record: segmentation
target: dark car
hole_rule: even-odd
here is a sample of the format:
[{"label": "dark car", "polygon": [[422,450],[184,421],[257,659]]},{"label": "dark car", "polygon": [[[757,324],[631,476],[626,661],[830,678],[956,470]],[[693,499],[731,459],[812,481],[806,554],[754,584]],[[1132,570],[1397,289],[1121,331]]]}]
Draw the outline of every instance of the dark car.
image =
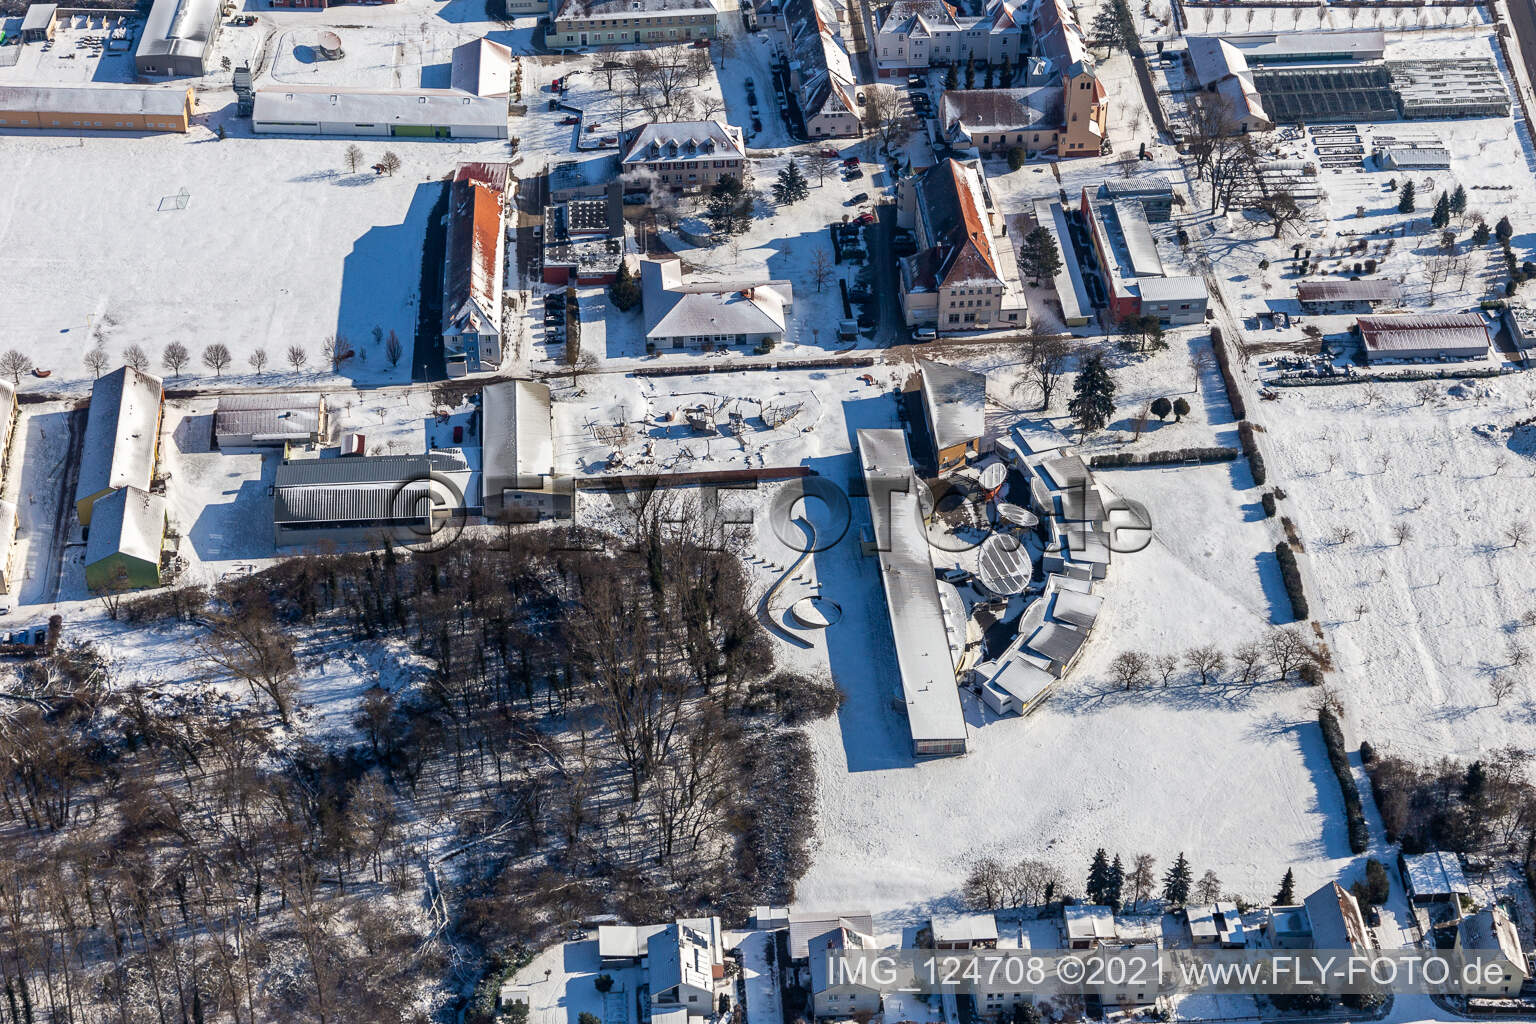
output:
[{"label": "dark car", "polygon": [[694,48],[707,49],[711,42],[707,39],[700,39],[695,41],[691,44]]},{"label": "dark car", "polygon": [[851,197],[845,204],[849,206],[856,205],[869,200],[868,193],[860,192]]},{"label": "dark car", "polygon": [[753,79],[750,77],[744,78],[744,84],[747,89],[753,89],[755,84]]},{"label": "dark car", "polygon": [[753,117],[751,124],[751,128],[754,133],[760,133],[762,130],[762,123],[759,118]]},{"label": "dark car", "polygon": [[572,115],[574,116],[567,116],[561,119],[560,124],[563,125],[575,125],[579,123],[579,117]]},{"label": "dark car", "polygon": [[858,318],[858,324],[860,328],[872,328],[876,326],[879,321],[877,315],[871,312],[864,312]]},{"label": "dark car", "polygon": [[863,177],[863,173],[861,168],[855,166],[845,170],[844,180],[856,180]]}]

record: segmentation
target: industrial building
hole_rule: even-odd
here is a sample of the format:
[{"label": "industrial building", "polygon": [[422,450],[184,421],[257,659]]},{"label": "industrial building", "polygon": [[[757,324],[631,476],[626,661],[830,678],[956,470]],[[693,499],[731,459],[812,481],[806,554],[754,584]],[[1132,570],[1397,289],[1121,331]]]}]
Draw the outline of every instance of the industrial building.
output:
[{"label": "industrial building", "polygon": [[613,152],[598,151],[578,153],[551,166],[549,172],[549,198],[552,203],[561,203],[572,199],[595,198],[606,196],[610,188],[620,177],[620,155]]},{"label": "industrial building", "polygon": [[1085,186],[1081,198],[1081,210],[1087,222],[1106,285],[1111,316],[1119,323],[1146,314],[1155,315],[1163,327],[1187,325],[1204,321],[1208,300],[1206,285],[1198,278],[1168,274],[1158,253],[1157,246],[1141,204],[1133,200],[1108,202],[1090,194]]},{"label": "industrial building", "polygon": [[14,128],[86,131],[187,132],[190,123],[194,101],[192,88],[94,83],[84,86],[0,85],[0,130]]},{"label": "industrial building", "polygon": [[507,164],[467,163],[460,165],[450,187],[445,258],[442,334],[447,373],[451,378],[496,369],[502,362],[502,295],[505,248],[505,194],[508,182]]},{"label": "industrial building", "polygon": [[77,514],[83,527],[91,524],[94,504],[113,492],[129,486],[150,492],[156,463],[163,402],[163,388],[159,379],[125,366],[97,379],[93,384],[75,496]]},{"label": "industrial building", "polygon": [[1381,306],[1395,306],[1401,302],[1401,291],[1395,283],[1380,279],[1350,279],[1344,280],[1306,281],[1297,283],[1298,300],[1304,312],[1312,314],[1333,314],[1370,312]]},{"label": "industrial building", "polygon": [[94,591],[118,591],[158,586],[161,582],[161,556],[166,530],[166,503],[164,497],[127,485],[96,501],[85,550],[85,576],[88,587]]},{"label": "industrial building", "polygon": [[485,516],[502,521],[520,521],[571,516],[571,492],[556,487],[554,476],[553,428],[550,404],[550,390],[547,384],[517,379],[488,386],[482,391],[482,474]]},{"label": "industrial building", "polygon": [[967,727],[959,696],[955,670],[955,644],[964,645],[964,630],[956,637],[947,626],[921,510],[918,487],[904,433],[899,429],[865,429],[857,431],[858,451],[869,504],[872,532],[866,536],[863,553],[877,555],[895,650],[899,684],[896,696],[905,712],[914,758],[961,755],[967,751]]},{"label": "industrial building", "polygon": [[270,134],[316,134],[349,136],[442,138],[507,138],[508,130],[511,54],[507,47],[483,38],[455,46],[447,88],[365,89],[334,85],[301,85],[269,82],[254,91],[253,132]]},{"label": "industrial building", "polygon": [[313,394],[256,393],[256,394],[220,396],[214,418],[213,441],[218,449],[262,447],[282,447],[317,443],[326,439],[329,425],[328,411],[322,395]]},{"label": "industrial building", "polygon": [[1531,350],[1536,347],[1536,309],[1523,303],[1508,303],[1505,308],[1503,318],[1512,340],[1521,353],[1523,359],[1527,360],[1531,359]]},{"label": "industrial building", "polygon": [[149,77],[199,77],[208,73],[214,60],[213,49],[222,21],[219,0],[154,0],[143,29],[135,56],[136,74]]},{"label": "industrial building", "polygon": [[387,538],[403,542],[423,541],[452,518],[461,518],[479,509],[479,475],[459,450],[438,450],[426,454],[395,456],[353,456],[286,461],[277,467],[273,487],[274,543],[278,548],[349,543],[380,544]]},{"label": "industrial building", "polygon": [[1462,360],[1486,357],[1490,344],[1487,322],[1480,314],[1361,316],[1357,321],[1365,356],[1368,362],[1395,361]]},{"label": "industrial building", "polygon": [[546,37],[546,44],[552,48],[584,48],[615,45],[675,43],[714,38],[718,31],[719,9],[709,0],[555,0]]}]

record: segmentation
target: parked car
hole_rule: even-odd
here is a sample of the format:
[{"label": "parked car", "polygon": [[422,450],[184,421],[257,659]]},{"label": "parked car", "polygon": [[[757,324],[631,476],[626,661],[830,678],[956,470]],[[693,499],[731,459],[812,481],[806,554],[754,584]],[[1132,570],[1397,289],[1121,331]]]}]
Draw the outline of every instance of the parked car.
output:
[{"label": "parked car", "polygon": [[860,192],[851,197],[844,205],[849,206],[857,205],[863,202],[868,201],[869,197],[868,193]]},{"label": "parked car", "polygon": [[747,89],[753,89],[755,85],[754,80],[750,77],[744,78],[744,84]]},{"label": "parked car", "polygon": [[833,148],[824,148],[818,152],[821,157],[834,159],[838,158],[839,154],[837,150]]},{"label": "parked car", "polygon": [[914,328],[913,335],[914,340],[920,342],[932,341],[936,339],[937,335],[936,329],[931,327]]},{"label": "parked car", "polygon": [[700,39],[695,41],[691,44],[694,48],[707,49],[711,42],[707,39]]},{"label": "parked car", "polygon": [[600,141],[600,146],[618,146],[618,138],[615,136],[604,136]]},{"label": "parked car", "polygon": [[926,81],[922,76],[908,76],[907,83],[909,88],[916,89],[921,89],[926,88]]},{"label": "parked car", "polygon": [[850,181],[859,179],[863,177],[862,168],[856,167],[846,168],[845,171],[844,180]]},{"label": "parked car", "polygon": [[860,328],[872,328],[876,326],[878,322],[878,317],[872,312],[864,312],[859,316],[857,321]]},{"label": "parked car", "polygon": [[860,164],[860,159],[856,156],[851,156],[844,159],[843,164],[846,168],[857,168]]},{"label": "parked car", "polygon": [[762,130],[762,123],[760,119],[756,117],[753,117],[751,123],[751,128],[754,133],[760,133]]},{"label": "parked car", "polygon": [[870,225],[875,223],[877,219],[875,214],[871,211],[865,211],[856,218],[856,223],[864,225]]},{"label": "parked car", "polygon": [[579,123],[579,117],[573,115],[567,116],[561,119],[560,124],[564,126],[575,125]]}]

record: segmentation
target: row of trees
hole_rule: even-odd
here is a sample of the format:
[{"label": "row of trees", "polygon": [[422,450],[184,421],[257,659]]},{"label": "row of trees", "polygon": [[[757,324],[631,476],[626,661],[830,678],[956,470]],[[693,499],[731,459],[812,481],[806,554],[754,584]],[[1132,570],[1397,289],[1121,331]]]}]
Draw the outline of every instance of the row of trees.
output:
[{"label": "row of trees", "polygon": [[1148,852],[1135,855],[1127,871],[1118,853],[1111,860],[1102,847],[1095,852],[1082,891],[1073,890],[1056,867],[1042,860],[1028,858],[1007,864],[992,857],[983,857],[971,867],[961,893],[965,904],[983,910],[1044,905],[1058,900],[1077,901],[1081,895],[1088,903],[1107,906],[1117,913],[1124,909],[1134,911],[1149,900],[1160,898],[1169,909],[1191,902],[1210,903],[1221,897],[1221,883],[1214,871],[1207,871],[1197,880],[1193,878],[1192,867],[1182,851],[1159,877],[1156,858]]},{"label": "row of trees", "polygon": [[1201,686],[1227,682],[1242,686],[1264,680],[1271,673],[1277,682],[1287,682],[1293,674],[1307,683],[1320,683],[1326,655],[1321,647],[1312,645],[1298,626],[1270,627],[1259,637],[1241,642],[1228,653],[1215,643],[1192,646],[1181,654],[1170,652],[1151,656],[1140,650],[1124,650],[1109,663],[1111,681],[1124,690],[1131,690],[1157,682],[1166,687],[1183,670]]}]

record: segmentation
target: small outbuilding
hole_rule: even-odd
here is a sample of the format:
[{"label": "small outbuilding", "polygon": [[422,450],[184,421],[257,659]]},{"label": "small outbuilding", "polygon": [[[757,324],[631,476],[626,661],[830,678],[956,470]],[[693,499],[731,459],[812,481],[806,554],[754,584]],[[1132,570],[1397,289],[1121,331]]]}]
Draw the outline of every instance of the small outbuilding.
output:
[{"label": "small outbuilding", "polygon": [[21,26],[20,35],[22,42],[38,42],[50,40],[55,36],[58,8],[54,3],[36,3],[28,6]]},{"label": "small outbuilding", "polygon": [[1400,868],[1406,891],[1411,902],[1420,905],[1455,901],[1471,892],[1456,854],[1443,851],[1431,851],[1419,855],[1400,855]]},{"label": "small outbuilding", "polygon": [[962,465],[968,456],[979,454],[985,429],[986,375],[927,359],[918,361],[922,402],[931,441],[936,455],[939,473],[948,472]]},{"label": "small outbuilding", "polygon": [[261,393],[257,394],[222,396],[219,400],[214,420],[214,444],[219,449],[262,447],[283,447],[290,444],[312,444],[325,439],[328,429],[328,412],[322,396],[309,394]]},{"label": "small outbuilding", "polygon": [[157,586],[161,583],[160,567],[166,527],[166,503],[163,497],[128,485],[115,491],[97,501],[86,543],[85,572],[87,585],[94,591],[119,591]]},{"label": "small outbuilding", "polygon": [[965,950],[982,948],[989,949],[997,947],[999,937],[995,916],[991,913],[966,913],[957,915],[936,916],[931,919],[930,925],[933,948],[937,950]]},{"label": "small outbuilding", "polygon": [[1349,280],[1308,281],[1297,283],[1298,301],[1305,312],[1313,314],[1368,313],[1381,306],[1395,306],[1401,302],[1401,291],[1394,282],[1378,279],[1353,279]]}]

